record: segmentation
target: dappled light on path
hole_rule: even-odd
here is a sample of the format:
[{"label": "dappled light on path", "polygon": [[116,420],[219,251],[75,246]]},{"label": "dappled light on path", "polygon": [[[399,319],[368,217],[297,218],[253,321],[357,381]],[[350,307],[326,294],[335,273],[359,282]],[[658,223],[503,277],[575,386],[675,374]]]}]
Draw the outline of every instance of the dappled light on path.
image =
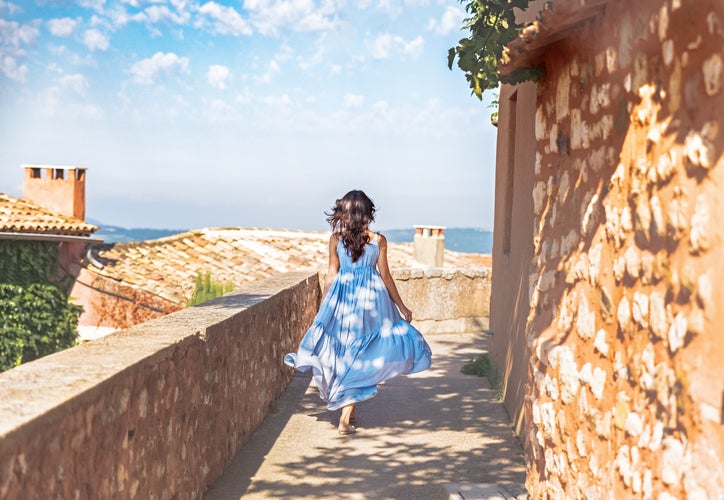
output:
[{"label": "dappled light on path", "polygon": [[399,377],[380,385],[377,397],[358,405],[358,433],[343,437],[335,433],[339,411],[327,411],[308,377],[297,375],[276,409],[238,455],[224,477],[211,487],[205,496],[206,500],[243,498],[446,498],[445,483],[494,483],[522,485],[525,474],[522,448],[514,435],[507,415],[485,379],[460,374],[462,364],[485,350],[486,338],[481,334],[427,335],[433,351],[432,369],[406,377]]}]

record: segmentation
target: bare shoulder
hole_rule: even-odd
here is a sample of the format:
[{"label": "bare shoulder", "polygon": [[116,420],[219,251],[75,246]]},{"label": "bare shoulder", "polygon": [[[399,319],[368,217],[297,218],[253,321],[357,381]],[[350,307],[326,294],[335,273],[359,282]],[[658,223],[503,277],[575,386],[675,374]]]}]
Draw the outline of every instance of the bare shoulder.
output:
[{"label": "bare shoulder", "polygon": [[387,240],[385,236],[381,233],[377,233],[378,243],[379,246],[387,246]]},{"label": "bare shoulder", "polygon": [[330,235],[329,242],[329,248],[332,249],[336,247],[338,245],[339,241],[339,236],[337,233],[333,233]]}]

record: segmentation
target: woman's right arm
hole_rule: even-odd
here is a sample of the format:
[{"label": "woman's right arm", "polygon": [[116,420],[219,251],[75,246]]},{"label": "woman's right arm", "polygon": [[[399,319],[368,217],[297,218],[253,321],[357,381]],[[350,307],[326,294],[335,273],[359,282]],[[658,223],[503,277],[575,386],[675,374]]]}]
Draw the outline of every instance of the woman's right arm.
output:
[{"label": "woman's right arm", "polygon": [[397,306],[401,314],[408,323],[412,321],[412,311],[406,307],[401,298],[395,284],[390,271],[387,256],[387,240],[383,235],[379,234],[378,237],[378,245],[380,250],[377,265],[380,275],[386,287],[391,299]]},{"label": "woman's right arm", "polygon": [[323,300],[326,297],[330,287],[338,273],[340,264],[338,255],[337,254],[337,248],[339,240],[337,234],[331,234],[329,242],[329,260],[328,269],[325,281],[325,284],[322,296]]}]

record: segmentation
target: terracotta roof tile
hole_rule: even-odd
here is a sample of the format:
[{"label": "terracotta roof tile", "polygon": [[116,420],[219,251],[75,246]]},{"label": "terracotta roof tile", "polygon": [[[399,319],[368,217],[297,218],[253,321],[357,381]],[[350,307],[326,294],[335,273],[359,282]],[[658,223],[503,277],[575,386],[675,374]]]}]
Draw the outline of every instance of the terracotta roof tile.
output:
[{"label": "terracotta roof tile", "polygon": [[54,212],[25,200],[0,193],[0,232],[27,233],[54,235],[89,236],[99,228],[80,219]]},{"label": "terracotta roof tile", "polygon": [[[280,273],[305,268],[326,271],[329,233],[263,229],[225,228],[206,228],[144,242],[122,243],[106,245],[97,253],[97,260],[105,265],[102,270],[88,263],[88,269],[98,274],[148,291],[168,299],[177,304],[184,305],[192,294],[197,273],[210,273],[214,282],[229,282],[236,286]],[[413,249],[411,243],[389,243],[388,259],[392,269],[420,267],[412,257]],[[479,254],[468,254],[445,250],[445,267],[480,267],[489,265],[489,257]]]}]

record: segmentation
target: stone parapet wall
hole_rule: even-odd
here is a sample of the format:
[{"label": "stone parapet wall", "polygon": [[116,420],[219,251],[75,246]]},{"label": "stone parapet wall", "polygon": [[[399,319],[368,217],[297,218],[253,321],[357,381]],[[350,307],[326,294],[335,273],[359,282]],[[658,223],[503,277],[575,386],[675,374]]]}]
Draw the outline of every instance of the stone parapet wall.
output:
[{"label": "stone parapet wall", "polygon": [[0,498],[57,498],[80,499],[113,498],[200,498],[207,485],[217,478],[264,418],[294,373],[282,364],[283,354],[294,351],[317,311],[321,292],[316,273],[298,272],[277,276],[196,307],[186,309],[118,332],[108,337],[51,355],[0,374]]},{"label": "stone parapet wall", "polygon": [[413,325],[423,333],[454,333],[487,330],[490,309],[490,270],[486,268],[468,268],[458,269],[436,268],[426,269],[406,269],[393,271],[393,276],[402,299],[413,312]]}]

